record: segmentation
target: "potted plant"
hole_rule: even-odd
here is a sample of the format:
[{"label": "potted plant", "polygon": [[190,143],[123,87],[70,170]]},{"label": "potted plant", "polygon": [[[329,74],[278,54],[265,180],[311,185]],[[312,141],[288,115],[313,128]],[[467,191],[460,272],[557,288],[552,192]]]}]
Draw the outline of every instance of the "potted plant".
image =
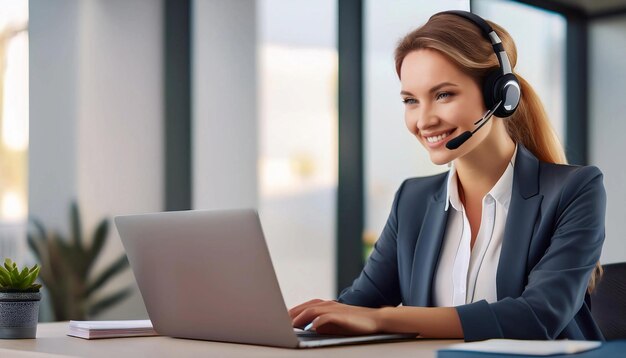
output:
[{"label": "potted plant", "polygon": [[129,264],[125,254],[121,254],[115,260],[98,272],[93,272],[97,261],[107,240],[109,229],[109,221],[105,218],[97,226],[92,235],[84,235],[79,208],[77,202],[72,202],[70,210],[70,233],[66,236],[55,230],[48,230],[41,221],[33,217],[30,219],[35,229],[28,232],[27,243],[41,266],[40,278],[46,290],[46,297],[49,301],[56,321],[79,320],[87,320],[97,315],[128,297],[133,291],[132,287],[123,288],[106,295],[100,294],[103,287],[118,275],[128,269]]},{"label": "potted plant", "polygon": [[41,285],[34,283],[39,273],[40,269],[38,265],[34,265],[31,269],[26,266],[20,271],[16,263],[9,258],[5,259],[4,266],[0,266],[0,338],[6,339],[25,338],[35,338],[36,334],[38,319],[39,303],[41,296],[40,291]]}]

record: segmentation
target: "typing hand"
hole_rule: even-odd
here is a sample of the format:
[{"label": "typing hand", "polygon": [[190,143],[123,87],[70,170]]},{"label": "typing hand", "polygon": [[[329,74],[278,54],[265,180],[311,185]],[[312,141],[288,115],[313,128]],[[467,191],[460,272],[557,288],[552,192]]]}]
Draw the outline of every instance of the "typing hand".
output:
[{"label": "typing hand", "polygon": [[379,309],[375,309],[342,304],[335,301],[327,301],[318,299],[314,299],[294,307],[289,310],[289,314],[292,320],[293,327],[304,328],[307,324],[312,323],[312,330],[322,334],[341,335],[357,335],[370,334],[380,332],[380,324]]}]

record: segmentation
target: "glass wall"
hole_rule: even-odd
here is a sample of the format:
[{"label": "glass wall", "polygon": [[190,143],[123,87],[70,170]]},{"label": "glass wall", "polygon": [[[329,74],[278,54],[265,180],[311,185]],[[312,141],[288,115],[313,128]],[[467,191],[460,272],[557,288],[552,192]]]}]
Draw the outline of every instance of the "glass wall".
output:
[{"label": "glass wall", "polygon": [[336,0],[297,1],[289,0],[260,0],[258,4],[259,44],[259,166],[259,211],[266,238],[285,300],[288,307],[312,298],[334,298],[335,264],[335,231],[337,171],[337,85]]},{"label": "glass wall", "polygon": [[393,54],[396,45],[402,36],[426,22],[431,15],[437,12],[452,9],[469,10],[469,0],[451,0],[431,2],[369,0],[365,4],[365,71],[364,75],[365,91],[364,99],[365,107],[365,155],[366,191],[365,195],[366,215],[364,239],[368,247],[377,239],[384,226],[390,210],[394,194],[403,180],[409,177],[430,175],[447,170],[447,167],[433,165],[426,152],[404,126],[404,110],[400,95],[400,85],[395,69]]},{"label": "glass wall", "polygon": [[15,260],[19,260],[24,248],[27,210],[27,179],[29,95],[28,82],[28,4],[28,0],[0,0],[0,260],[4,257],[11,257]]},{"label": "glass wall", "polygon": [[518,56],[516,71],[528,81],[538,94],[543,103],[554,128],[562,143],[565,143],[565,105],[564,101],[565,89],[565,46],[566,20],[562,15],[509,0],[481,0],[472,2],[472,11],[479,15],[504,27],[514,39],[517,48]]}]

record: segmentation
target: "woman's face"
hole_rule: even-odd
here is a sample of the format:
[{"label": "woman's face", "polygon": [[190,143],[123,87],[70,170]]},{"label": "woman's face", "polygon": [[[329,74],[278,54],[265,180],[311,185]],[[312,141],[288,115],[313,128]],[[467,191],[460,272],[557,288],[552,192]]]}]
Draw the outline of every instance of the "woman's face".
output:
[{"label": "woman's face", "polygon": [[477,127],[473,124],[481,118],[486,110],[483,102],[481,90],[472,78],[463,73],[450,61],[437,50],[421,49],[410,53],[404,58],[401,68],[401,95],[405,108],[405,123],[410,132],[419,140],[429,153],[432,162],[439,165],[448,163],[467,154],[477,147],[490,132],[491,121],[456,150],[449,150],[444,146],[448,141],[466,131],[471,131]]}]

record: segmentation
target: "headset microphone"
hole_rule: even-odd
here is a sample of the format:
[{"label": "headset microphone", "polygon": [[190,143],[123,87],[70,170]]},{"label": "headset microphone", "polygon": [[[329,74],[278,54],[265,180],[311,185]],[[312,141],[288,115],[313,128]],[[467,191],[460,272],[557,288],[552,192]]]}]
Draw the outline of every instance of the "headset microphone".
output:
[{"label": "headset microphone", "polygon": [[500,100],[495,107],[485,113],[481,119],[474,123],[474,125],[478,125],[478,127],[472,131],[466,131],[446,143],[446,148],[453,150],[457,149],[460,146],[472,137],[473,134],[483,127],[483,125],[487,123],[494,113],[502,103]]},{"label": "headset microphone", "polygon": [[472,135],[472,132],[468,131],[467,131],[454,138],[446,143],[446,148],[452,150],[456,149],[469,139]]}]

